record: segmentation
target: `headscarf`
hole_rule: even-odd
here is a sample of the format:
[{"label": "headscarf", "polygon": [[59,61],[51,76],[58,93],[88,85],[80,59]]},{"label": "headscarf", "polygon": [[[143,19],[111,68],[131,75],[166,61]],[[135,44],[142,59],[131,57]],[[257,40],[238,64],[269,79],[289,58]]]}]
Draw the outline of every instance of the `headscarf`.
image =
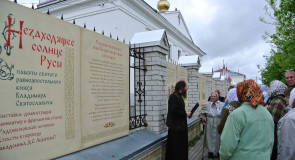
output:
[{"label": "headscarf", "polygon": [[221,108],[217,102],[210,102],[210,111],[213,117],[214,115],[215,117],[215,111],[214,113],[213,105],[215,105],[217,112],[219,115],[221,112]]},{"label": "headscarf", "polygon": [[237,90],[238,89],[234,88],[229,91],[227,96],[228,102],[229,103],[233,101],[239,101],[237,95]]},{"label": "headscarf", "polygon": [[219,99],[219,94],[216,92],[212,92],[210,95],[210,102],[211,100],[211,95],[214,93],[216,96],[216,103]]},{"label": "headscarf", "polygon": [[216,94],[216,102],[210,102],[210,111],[213,117],[214,115],[215,117],[215,112],[214,111],[213,106],[214,104],[219,115],[221,112],[221,108],[218,104],[218,102],[219,96],[217,92],[213,92],[212,91],[211,96],[213,93]]},{"label": "headscarf", "polygon": [[287,85],[286,85],[282,82],[278,80],[275,80],[271,82],[270,85],[269,89],[268,90],[268,94],[270,98],[280,95],[284,95],[284,90],[286,90],[288,88]]},{"label": "headscarf", "polygon": [[237,84],[237,92],[238,100],[241,102],[250,102],[252,108],[256,109],[256,108],[259,104],[263,103],[264,97],[262,92],[260,89],[260,88],[254,80],[250,79],[248,80],[244,80],[244,81]]}]

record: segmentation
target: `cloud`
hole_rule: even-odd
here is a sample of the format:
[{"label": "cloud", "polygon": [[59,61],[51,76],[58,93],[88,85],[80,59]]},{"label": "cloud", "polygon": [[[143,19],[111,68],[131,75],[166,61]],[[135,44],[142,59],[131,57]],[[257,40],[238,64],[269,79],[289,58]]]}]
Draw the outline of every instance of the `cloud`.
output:
[{"label": "cloud", "polygon": [[[265,25],[259,21],[259,16],[263,15],[263,5],[255,5],[249,2],[252,2],[252,0],[248,1],[244,1],[237,4],[237,2],[233,3],[227,1],[227,3],[220,3],[219,8],[214,19],[210,25],[209,25],[201,31],[194,30],[191,37],[200,37],[197,44],[207,52],[209,56],[225,56],[230,55],[240,50],[254,46],[257,41],[260,41],[263,34],[265,30]],[[256,6],[261,6],[261,10],[258,9],[260,8]]]},{"label": "cloud", "polygon": [[[181,6],[178,8],[182,13],[186,22],[186,23],[193,24],[200,24],[198,25],[193,25],[193,27],[196,27],[201,28],[210,24],[214,18],[218,9],[218,6],[214,5],[216,4],[211,4],[202,0],[196,0],[192,1],[186,1],[186,3],[183,3],[183,1],[177,1],[177,5]],[[202,22],[203,23],[198,23],[198,22]]]},{"label": "cloud", "polygon": [[[195,44],[203,50],[207,55],[202,58],[202,66],[211,66],[215,69],[222,68],[223,59],[227,64],[229,69],[237,72],[238,71],[244,74],[249,78],[255,79],[260,77],[260,74],[257,65],[265,66],[265,60],[264,55],[270,55],[270,46],[262,38],[265,32],[274,33],[274,26],[265,24],[259,21],[259,17],[267,17],[265,13],[264,7],[266,3],[265,1],[249,0],[245,1],[239,0],[226,0],[228,1],[210,0],[206,1],[200,0],[187,0],[185,1],[169,0],[170,4],[170,10],[174,10],[176,8],[181,11],[188,27]],[[156,5],[159,0],[146,0],[147,3]]]}]

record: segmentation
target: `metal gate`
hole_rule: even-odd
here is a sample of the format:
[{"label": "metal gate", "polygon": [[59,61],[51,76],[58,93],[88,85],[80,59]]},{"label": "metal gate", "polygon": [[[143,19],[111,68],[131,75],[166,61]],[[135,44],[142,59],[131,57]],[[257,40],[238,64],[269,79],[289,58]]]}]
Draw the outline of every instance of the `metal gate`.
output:
[{"label": "metal gate", "polygon": [[[132,84],[131,82],[133,81],[133,85],[132,89],[130,86],[130,99],[129,104],[130,108],[129,115],[129,128],[130,130],[142,127],[146,127],[147,126],[146,119],[146,115],[145,86],[145,79],[146,75],[145,60],[144,49],[139,47],[135,48],[135,44],[133,48],[132,49],[131,44],[129,49],[130,55],[130,62],[134,62],[132,63],[134,64],[130,63],[130,74],[133,73],[133,77],[132,74],[129,82]],[[134,104],[130,104],[132,99]],[[131,90],[133,90],[134,95],[133,96]]]}]

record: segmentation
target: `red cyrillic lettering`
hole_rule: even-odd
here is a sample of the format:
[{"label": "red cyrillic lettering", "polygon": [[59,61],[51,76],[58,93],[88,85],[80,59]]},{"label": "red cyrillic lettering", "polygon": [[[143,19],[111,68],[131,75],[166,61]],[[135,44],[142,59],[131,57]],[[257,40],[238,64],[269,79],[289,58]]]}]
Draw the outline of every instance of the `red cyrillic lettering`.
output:
[{"label": "red cyrillic lettering", "polygon": [[33,44],[32,46],[32,50],[35,51],[36,50],[35,46],[36,48],[36,44]]},{"label": "red cyrillic lettering", "polygon": [[39,45],[38,44],[37,49],[40,53],[42,51],[42,47],[43,46]]},{"label": "red cyrillic lettering", "polygon": [[38,30],[35,35],[35,37],[36,37],[40,38],[40,34]]},{"label": "red cyrillic lettering", "polygon": [[7,42],[6,46],[10,47],[10,38],[11,32],[16,33],[20,35],[19,44],[19,48],[22,49],[22,29],[24,21],[20,21],[20,31],[16,31],[11,29],[12,18],[8,16],[7,15],[8,21],[8,35]]},{"label": "red cyrillic lettering", "polygon": [[43,61],[47,60],[46,59],[46,56],[42,55],[41,56],[41,67],[43,65]]}]

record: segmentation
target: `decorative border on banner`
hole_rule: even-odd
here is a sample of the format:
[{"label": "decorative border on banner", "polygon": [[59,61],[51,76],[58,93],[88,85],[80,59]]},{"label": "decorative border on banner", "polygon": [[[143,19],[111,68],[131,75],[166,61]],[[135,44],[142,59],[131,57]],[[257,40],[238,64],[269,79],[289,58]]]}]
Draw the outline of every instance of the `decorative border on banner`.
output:
[{"label": "decorative border on banner", "polygon": [[65,135],[67,140],[75,138],[75,126],[74,107],[74,50],[75,49],[66,47],[65,54],[65,73],[64,77],[65,83]]},{"label": "decorative border on banner", "polygon": [[10,80],[10,81],[14,79],[14,74],[12,72],[13,68],[14,70],[14,65],[12,64],[9,66],[1,57],[0,59],[0,79],[3,80]]},{"label": "decorative border on banner", "polygon": [[[4,23],[5,25],[1,34],[3,37],[5,41],[2,48],[1,43],[0,46],[0,55],[3,53],[1,52],[5,50],[6,55],[9,56],[11,55],[11,51],[14,47],[10,45],[10,40],[10,39],[14,39],[16,36],[17,31],[11,31],[11,26],[12,28],[15,24],[15,18],[12,19],[13,14],[8,14],[8,21],[5,21]],[[10,80],[10,81],[14,79],[14,75],[12,72],[12,71],[14,68],[14,64],[10,64],[10,67],[9,65],[4,59],[0,58],[0,79],[3,80]],[[8,40],[9,42],[7,42]]]}]

